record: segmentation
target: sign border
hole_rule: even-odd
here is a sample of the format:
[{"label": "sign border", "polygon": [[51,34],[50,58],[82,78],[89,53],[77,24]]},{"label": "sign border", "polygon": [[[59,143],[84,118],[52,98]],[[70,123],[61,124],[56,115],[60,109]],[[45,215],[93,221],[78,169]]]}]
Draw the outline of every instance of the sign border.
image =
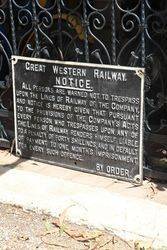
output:
[{"label": "sign border", "polygon": [[[16,155],[21,156],[21,152],[19,148],[18,149],[17,136],[18,138],[17,130],[16,105],[16,101],[15,74],[15,69],[14,65],[17,64],[18,60],[24,61],[28,61],[44,63],[52,63],[63,65],[80,66],[85,67],[83,66],[94,67],[110,69],[117,69],[128,70],[136,72],[136,75],[141,78],[141,92],[140,113],[140,132],[139,139],[140,137],[139,152],[139,174],[134,177],[133,183],[137,184],[138,185],[142,185],[143,181],[143,149],[143,143],[144,137],[143,139],[144,113],[144,84],[145,68],[139,67],[133,67],[114,65],[103,64],[99,64],[80,62],[63,61],[53,60],[42,59],[38,58],[26,57],[12,55],[11,59],[12,63],[12,77],[13,91],[14,121],[15,137]],[[72,169],[77,170],[75,166],[54,162],[50,161],[36,158],[34,157],[30,157],[30,159],[38,160],[40,162],[45,162],[63,167],[71,168]],[[107,174],[108,173],[103,173],[99,174],[98,172],[92,171],[91,170],[80,167],[78,167],[78,170],[89,173],[93,173],[98,175],[105,176],[112,178],[112,176]],[[127,181],[129,180],[129,183],[130,181],[127,177]],[[125,181],[126,181],[126,179],[121,179]],[[117,179],[114,175],[115,179]]]}]

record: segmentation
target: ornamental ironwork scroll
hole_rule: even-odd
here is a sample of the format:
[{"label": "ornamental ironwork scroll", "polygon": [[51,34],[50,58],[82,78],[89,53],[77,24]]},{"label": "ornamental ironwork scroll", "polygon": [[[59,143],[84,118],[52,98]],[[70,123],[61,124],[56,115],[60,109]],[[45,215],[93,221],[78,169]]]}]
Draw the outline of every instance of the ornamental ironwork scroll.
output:
[{"label": "ornamental ironwork scroll", "polygon": [[159,1],[155,0],[69,0],[25,0],[21,1],[17,0],[4,0],[0,2],[0,138],[4,140],[9,141],[12,137],[11,115],[12,107],[11,83],[9,75],[10,69],[10,59],[12,54],[17,55],[37,57],[42,58],[86,62],[95,63],[146,67],[145,86],[145,142],[146,148],[145,152],[146,164],[151,165],[166,166],[167,158],[167,79],[166,75],[167,61],[167,2],[164,0]]}]

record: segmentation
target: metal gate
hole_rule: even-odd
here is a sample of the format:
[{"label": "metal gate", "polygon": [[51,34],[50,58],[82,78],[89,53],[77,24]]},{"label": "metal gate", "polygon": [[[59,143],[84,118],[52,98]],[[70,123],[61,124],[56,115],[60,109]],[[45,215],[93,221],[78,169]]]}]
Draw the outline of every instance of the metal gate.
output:
[{"label": "metal gate", "polygon": [[9,147],[11,141],[14,137],[12,112],[13,108],[12,99],[10,60],[12,54],[42,58],[95,63],[134,66],[142,66],[146,68],[145,85],[145,151],[144,155],[145,161],[145,175],[167,180],[167,79],[166,75],[167,67],[167,2],[164,0],[159,1],[155,0],[56,0],[4,0],[0,2],[0,143],[1,147]]}]

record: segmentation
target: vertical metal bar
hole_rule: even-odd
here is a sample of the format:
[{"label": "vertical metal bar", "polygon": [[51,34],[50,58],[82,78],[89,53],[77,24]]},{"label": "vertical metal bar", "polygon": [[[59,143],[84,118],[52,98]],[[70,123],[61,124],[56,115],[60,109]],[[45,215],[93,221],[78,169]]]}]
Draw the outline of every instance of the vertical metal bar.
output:
[{"label": "vertical metal bar", "polygon": [[38,27],[38,19],[37,15],[36,6],[35,0],[32,0],[32,4],[33,16],[33,24],[34,28],[35,42],[35,47],[36,57],[40,57],[40,44],[39,40]]},{"label": "vertical metal bar", "polygon": [[111,36],[112,34],[111,41],[111,48],[112,62],[115,66],[116,64],[116,26],[115,13],[116,15],[115,10],[116,12],[115,5],[115,0],[112,0],[111,7]]},{"label": "vertical metal bar", "polygon": [[9,0],[9,4],[10,18],[11,28],[12,38],[13,52],[14,55],[17,55],[17,48],[16,37],[15,24],[14,20],[13,9],[12,0]]},{"label": "vertical metal bar", "polygon": [[146,21],[145,6],[145,0],[141,0],[141,29],[142,27],[141,34],[141,66],[143,67],[145,66],[146,54],[146,50],[145,35]]},{"label": "vertical metal bar", "polygon": [[60,48],[60,57],[63,62],[64,59],[63,50],[63,46],[62,31],[62,17],[61,8],[61,4],[60,0],[57,1],[58,17],[58,29],[59,43],[58,47]]},{"label": "vertical metal bar", "polygon": [[89,54],[89,50],[88,35],[88,29],[89,25],[87,11],[87,7],[86,0],[83,0],[83,20],[84,30],[84,34],[85,44],[84,42],[85,50],[85,58],[86,62],[89,62],[90,61]]}]

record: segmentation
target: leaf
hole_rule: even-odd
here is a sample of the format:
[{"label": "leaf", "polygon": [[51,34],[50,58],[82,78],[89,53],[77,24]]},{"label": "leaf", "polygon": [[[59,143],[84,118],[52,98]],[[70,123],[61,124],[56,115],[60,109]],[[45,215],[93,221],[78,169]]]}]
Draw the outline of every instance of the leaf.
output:
[{"label": "leaf", "polygon": [[50,242],[45,240],[44,237],[41,237],[41,241],[45,244],[47,245],[59,247],[64,248],[69,248],[67,246],[60,244],[56,242]]},{"label": "leaf", "polygon": [[73,229],[64,225],[61,225],[59,221],[60,220],[55,220],[53,224],[58,227],[60,228],[60,233],[61,233],[65,232],[67,235],[76,240],[80,242],[86,242],[92,240],[94,240],[99,237],[103,235],[103,232],[99,231],[95,230],[97,231],[92,231],[88,232],[87,230],[83,231],[84,230],[80,231],[78,229],[76,230]]},{"label": "leaf", "polygon": [[65,231],[66,233],[66,225],[63,224],[60,228],[59,232],[61,236]]},{"label": "leaf", "polygon": [[52,226],[50,222],[49,221],[45,221],[44,225],[46,230],[49,232],[52,230]]},{"label": "leaf", "polygon": [[59,231],[61,235],[64,231],[65,233],[65,228],[66,228],[65,224],[64,224],[68,210],[72,207],[76,205],[74,204],[69,206],[60,214],[60,215],[58,219],[55,220],[52,224],[56,226],[57,227],[59,227],[60,231]]},{"label": "leaf", "polygon": [[148,242],[136,241],[134,244],[135,250],[152,250],[152,243]]},{"label": "leaf", "polygon": [[69,206],[60,214],[59,218],[60,228],[62,226],[64,222],[68,211],[71,207],[76,206],[74,204]]},{"label": "leaf", "polygon": [[[93,240],[97,238],[98,238],[104,234],[103,232],[96,230],[88,232],[83,232],[82,235],[83,240],[88,240],[86,241],[90,240]],[[81,238],[80,240],[82,240]]]}]

